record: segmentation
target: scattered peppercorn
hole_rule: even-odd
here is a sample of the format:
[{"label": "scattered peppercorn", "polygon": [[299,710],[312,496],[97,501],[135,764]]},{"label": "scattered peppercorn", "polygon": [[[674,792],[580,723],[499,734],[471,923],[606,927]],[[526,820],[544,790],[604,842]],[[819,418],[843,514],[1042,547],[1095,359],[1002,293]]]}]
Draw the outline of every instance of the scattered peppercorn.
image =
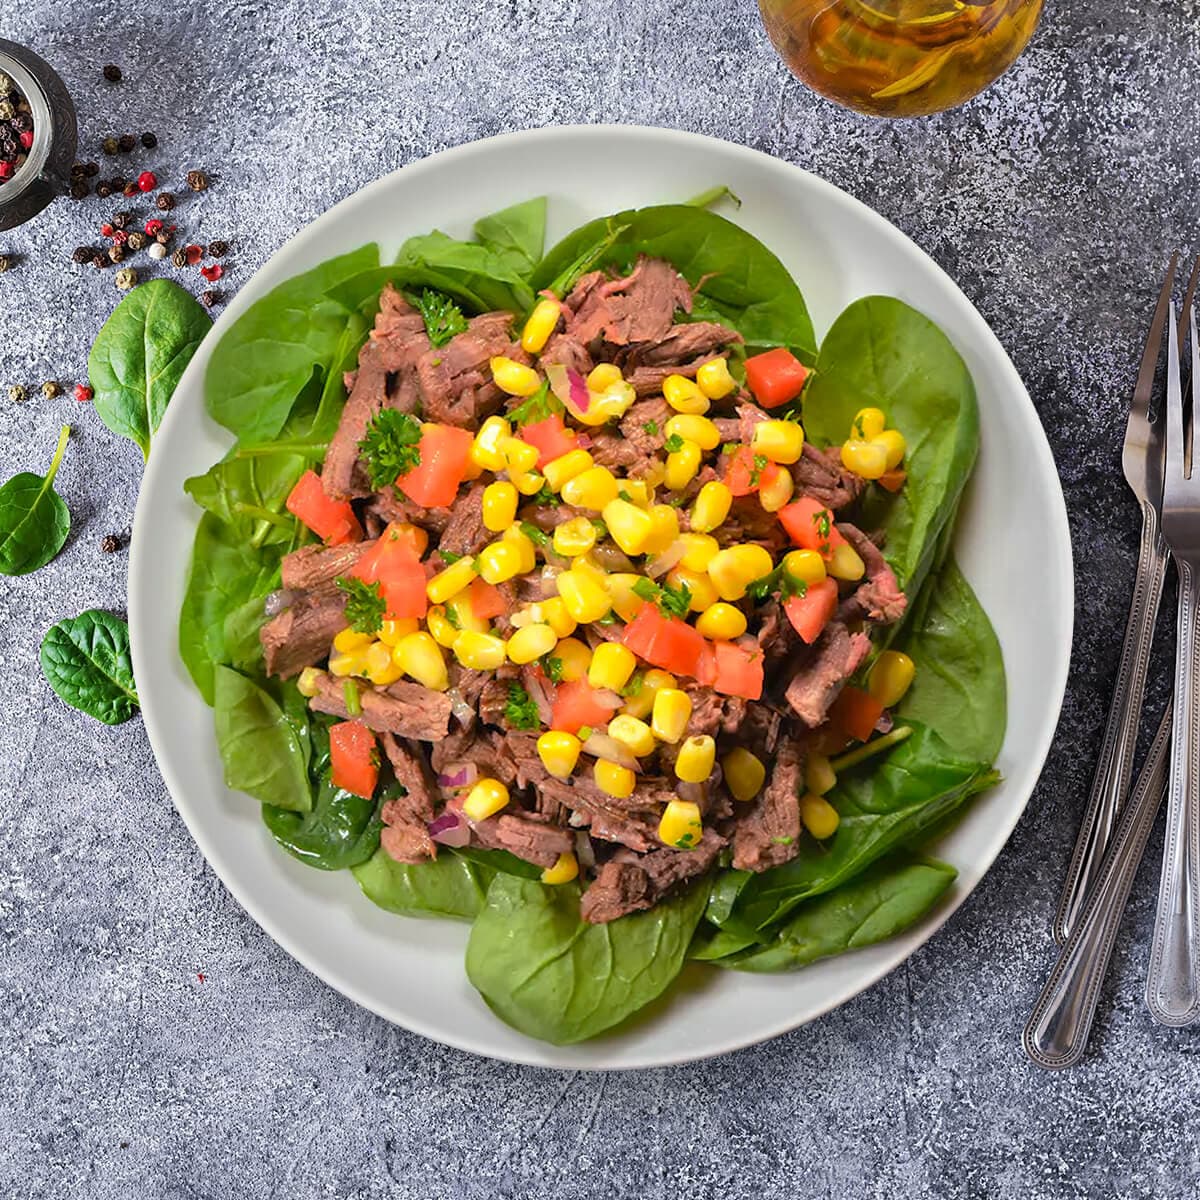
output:
[{"label": "scattered peppercorn", "polygon": [[144,232],[135,230],[128,233],[127,244],[128,248],[135,251],[139,251],[145,248],[149,240]]},{"label": "scattered peppercorn", "polygon": [[127,228],[132,218],[132,214],[127,211],[119,211],[112,216],[111,223],[114,228],[123,230]]},{"label": "scattered peppercorn", "polygon": [[192,170],[187,172],[186,181],[189,188],[193,191],[200,192],[208,189],[209,185],[209,179],[206,173],[200,170]]},{"label": "scattered peppercorn", "polygon": [[224,240],[214,240],[208,244],[208,251],[211,256],[220,258],[227,254],[229,249],[229,243]]},{"label": "scattered peppercorn", "polygon": [[118,552],[122,548],[123,540],[119,534],[108,534],[101,539],[100,547],[102,552],[109,554]]},{"label": "scattered peppercorn", "polygon": [[100,181],[96,186],[95,190],[98,197],[103,198],[107,198],[112,195],[114,189],[108,181]]},{"label": "scattered peppercorn", "polygon": [[160,219],[156,218],[149,218],[144,225],[144,230],[147,235],[153,237],[163,230],[164,226],[164,222]]},{"label": "scattered peppercorn", "polygon": [[82,177],[87,175],[85,164],[78,162],[72,165],[70,172],[71,178]]},{"label": "scattered peppercorn", "polygon": [[149,257],[154,260],[159,261],[165,258],[167,254],[167,249],[165,245],[157,241],[149,246],[148,251]]},{"label": "scattered peppercorn", "polygon": [[118,137],[118,146],[121,153],[130,153],[135,147],[137,143],[137,138],[131,134],[125,134]]},{"label": "scattered peppercorn", "polygon": [[91,260],[93,267],[100,269],[105,269],[111,264],[106,255],[97,251],[93,256]]},{"label": "scattered peppercorn", "polygon": [[208,282],[215,282],[221,278],[223,274],[223,267],[219,264],[211,264],[200,269],[201,274]]},{"label": "scattered peppercorn", "polygon": [[13,102],[6,98],[0,100],[0,120],[11,121],[15,116],[17,111],[16,106]]},{"label": "scattered peppercorn", "polygon": [[137,183],[131,181],[131,182],[126,183],[123,189],[123,194],[128,197],[132,197],[137,195],[139,190]]},{"label": "scattered peppercorn", "polygon": [[117,272],[114,281],[116,286],[121,290],[130,290],[136,285],[138,278],[136,270],[130,267],[125,267]]},{"label": "scattered peppercorn", "polygon": [[41,386],[41,391],[44,397],[48,399],[53,399],[63,395],[63,390],[58,381],[52,380],[47,380]]},{"label": "scattered peppercorn", "polygon": [[119,243],[115,243],[106,250],[111,263],[119,263],[125,258],[125,247]]},{"label": "scattered peppercorn", "polygon": [[112,156],[117,154],[119,149],[118,139],[110,136],[103,139],[101,146],[102,152],[106,155]]},{"label": "scattered peppercorn", "polygon": [[156,207],[161,211],[170,211],[174,209],[176,205],[176,200],[174,195],[169,192],[161,192],[156,199]]},{"label": "scattered peppercorn", "polygon": [[156,241],[159,245],[168,246],[173,238],[176,226],[172,226],[168,229],[164,229],[154,236]]},{"label": "scattered peppercorn", "polygon": [[172,256],[172,262],[175,267],[180,268],[184,268],[188,265],[187,250],[181,247],[174,252]]},{"label": "scattered peppercorn", "polygon": [[203,248],[195,244],[189,244],[184,248],[185,262],[187,266],[195,265],[201,261],[204,253]]},{"label": "scattered peppercorn", "polygon": [[72,252],[72,261],[77,264],[81,265],[90,262],[96,252],[93,247],[79,246]]},{"label": "scattered peppercorn", "polygon": [[210,309],[223,301],[223,293],[217,290],[210,289],[202,292],[200,298],[205,307]]},{"label": "scattered peppercorn", "polygon": [[152,132],[143,132],[140,138],[141,144],[148,149],[153,149],[157,146],[158,142],[156,135]]},{"label": "scattered peppercorn", "polygon": [[86,178],[80,177],[72,181],[70,187],[70,193],[73,199],[82,199],[88,196],[91,191],[91,187]]},{"label": "scattered peppercorn", "polygon": [[103,67],[103,76],[107,81],[115,83],[122,81],[122,73],[119,67],[113,64],[108,64]]},{"label": "scattered peppercorn", "polygon": [[114,242],[123,245],[125,245],[131,235],[124,230],[113,230],[110,235]]},{"label": "scattered peppercorn", "polygon": [[153,191],[157,187],[158,183],[156,175],[150,171],[144,171],[137,177],[137,185],[140,191],[145,192]]},{"label": "scattered peppercorn", "polygon": [[93,161],[89,161],[84,166],[84,174],[90,178],[95,177],[99,172],[99,164]]},{"label": "scattered peppercorn", "polygon": [[114,192],[122,191],[126,185],[127,181],[122,176],[114,176],[109,181],[110,186]]},{"label": "scattered peppercorn", "polygon": [[111,238],[114,234],[115,228],[114,224],[109,222],[104,222],[100,227],[100,231],[102,236]]},{"label": "scattered peppercorn", "polygon": [[34,137],[32,130],[22,130],[18,132],[18,140],[23,149],[28,150],[32,148]]},{"label": "scattered peppercorn", "polygon": [[7,255],[0,254],[0,273],[3,273],[9,270],[13,265],[13,261],[11,257]]},{"label": "scattered peppercorn", "polygon": [[18,403],[24,402],[27,398],[27,392],[26,388],[18,384],[13,384],[8,389],[8,397],[11,402]]},{"label": "scattered peppercorn", "polygon": [[86,403],[91,401],[94,395],[93,390],[90,386],[81,383],[77,383],[73,390],[73,396],[76,401],[82,403]]}]

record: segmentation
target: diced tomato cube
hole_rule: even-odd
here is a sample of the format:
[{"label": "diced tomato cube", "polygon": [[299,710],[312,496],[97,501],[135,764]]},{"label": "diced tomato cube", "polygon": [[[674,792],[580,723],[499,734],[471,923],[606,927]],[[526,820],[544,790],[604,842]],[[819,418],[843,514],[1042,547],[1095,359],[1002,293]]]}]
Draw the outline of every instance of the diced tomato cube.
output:
[{"label": "diced tomato cube", "polygon": [[419,447],[419,464],[398,478],[397,485],[409,499],[427,508],[447,507],[454,501],[458,487],[465,477],[469,466],[469,453],[474,436],[467,430],[445,425],[423,427]]},{"label": "diced tomato cube", "polygon": [[746,358],[745,371],[747,385],[763,408],[775,408],[794,400],[801,392],[810,372],[788,349],[780,347]]},{"label": "diced tomato cube", "polygon": [[755,454],[750,446],[742,445],[730,455],[726,455],[727,463],[724,482],[734,496],[745,496],[757,490],[760,481],[761,470],[756,477],[754,462]]},{"label": "diced tomato cube", "polygon": [[482,620],[489,620],[507,613],[507,605],[499,588],[477,577],[468,588],[468,596],[474,616]]},{"label": "diced tomato cube", "polygon": [[893,493],[899,492],[906,480],[906,471],[900,468],[895,468],[882,474],[877,481],[880,486]]},{"label": "diced tomato cube", "polygon": [[799,547],[816,551],[827,559],[831,556],[834,548],[846,541],[834,526],[834,515],[829,509],[810,497],[803,497],[779,510],[779,517],[792,541]]},{"label": "diced tomato cube", "polygon": [[835,613],[838,605],[838,588],[835,580],[827,578],[817,583],[808,585],[805,595],[793,595],[784,602],[784,610],[793,627],[804,642],[811,645],[817,640],[825,626]]},{"label": "diced tomato cube", "polygon": [[386,618],[394,620],[425,617],[428,606],[425,571],[414,548],[414,542],[408,531],[389,525],[371,549],[367,551],[351,569],[349,574],[368,583],[378,583],[386,605]]},{"label": "diced tomato cube", "polygon": [[615,708],[599,699],[599,692],[590,685],[585,678],[560,684],[555,689],[550,726],[552,730],[564,731],[577,734],[584,726],[603,729],[615,712]]},{"label": "diced tomato cube", "polygon": [[538,467],[543,467],[549,462],[577,448],[578,442],[576,433],[565,426],[561,415],[556,414],[543,420],[522,426],[520,433],[521,439],[537,448],[539,452]]},{"label": "diced tomato cube", "polygon": [[331,777],[334,786],[369,800],[374,794],[379,774],[379,758],[374,734],[361,721],[351,720],[332,725],[329,731],[330,744]]},{"label": "diced tomato cube", "polygon": [[672,673],[695,677],[705,646],[705,640],[694,628],[678,618],[665,618],[654,604],[646,603],[626,628],[623,635],[623,643],[637,655],[653,665]]},{"label": "diced tomato cube", "polygon": [[329,545],[334,545],[362,540],[362,530],[349,501],[332,499],[326,495],[318,475],[310,468],[300,477],[286,500],[286,508]]},{"label": "diced tomato cube", "polygon": [[830,708],[829,721],[834,727],[843,731],[859,741],[868,741],[884,711],[884,706],[866,690],[849,685],[844,687]]},{"label": "diced tomato cube", "polygon": [[761,699],[764,683],[764,659],[762,653],[748,650],[731,642],[717,641],[712,644],[715,669],[712,686],[718,693],[756,700]]}]

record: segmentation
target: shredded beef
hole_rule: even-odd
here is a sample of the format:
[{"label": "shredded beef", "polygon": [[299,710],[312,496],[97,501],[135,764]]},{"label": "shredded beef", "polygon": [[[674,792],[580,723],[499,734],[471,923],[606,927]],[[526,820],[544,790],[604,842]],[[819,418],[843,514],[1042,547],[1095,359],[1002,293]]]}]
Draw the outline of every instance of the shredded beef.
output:
[{"label": "shredded beef", "polygon": [[573,315],[568,324],[569,333],[586,346],[608,345],[623,346],[633,343],[657,342],[668,335],[676,308],[690,310],[692,299],[690,288],[672,265],[662,260],[642,256],[629,276],[614,280],[597,280],[594,273],[583,277],[567,299],[567,304]]},{"label": "shredded beef", "polygon": [[441,534],[437,549],[459,555],[475,555],[495,536],[487,530],[483,522],[482,509],[482,499],[486,484],[476,481],[459,497],[451,510],[449,519]]},{"label": "shredded beef", "polygon": [[469,319],[467,330],[454,336],[445,346],[428,349],[421,355],[416,365],[425,415],[429,420],[464,427],[476,427],[482,420],[500,407],[503,395],[490,379],[489,361],[493,356],[504,355],[526,361],[527,356],[511,342],[512,313],[492,312]]},{"label": "shredded beef", "polygon": [[533,783],[540,800],[548,803],[554,803],[575,813],[579,824],[589,826],[592,835],[603,840],[617,842],[638,851],[648,850],[657,843],[657,819],[616,809],[616,799],[603,794],[584,776],[576,776],[569,782],[548,776]]},{"label": "shredded beef", "polygon": [[401,681],[381,690],[355,680],[362,712],[352,716],[345,701],[345,681],[322,673],[317,682],[317,694],[310,699],[310,706],[313,710],[346,719],[358,719],[375,732],[390,732],[406,738],[414,738],[424,741],[436,741],[445,737],[449,724],[451,705],[448,697],[417,684]]},{"label": "shredded beef", "polygon": [[863,633],[851,633],[843,623],[834,619],[825,628],[816,642],[793,658],[791,682],[787,686],[785,696],[790,707],[806,726],[815,727],[824,721],[833,702],[850,676],[855,672],[870,652],[870,639]]},{"label": "shredded beef", "polygon": [[741,818],[735,828],[733,842],[735,868],[759,872],[791,860],[798,853],[800,833],[799,797],[802,761],[797,741],[790,740],[783,743],[774,762],[765,788],[753,804],[751,811]]},{"label": "shredded beef", "polygon": [[388,486],[375,493],[365,510],[386,524],[394,521],[413,524],[432,534],[439,534],[446,529],[454,510],[448,507],[426,508],[410,500],[394,487]]},{"label": "shredded beef", "polygon": [[852,524],[842,522],[837,525],[838,529],[863,560],[866,568],[866,579],[839,609],[839,617],[844,620],[850,620],[857,616],[884,624],[894,623],[902,617],[907,607],[907,597],[900,589],[895,574],[887,564],[878,546],[864,533]]},{"label": "shredded beef", "polygon": [[281,580],[283,588],[298,591],[313,589],[348,573],[365,553],[374,546],[372,540],[334,546],[314,545],[306,546],[284,555],[281,566]]},{"label": "shredded beef", "polygon": [[359,367],[354,384],[341,415],[338,427],[330,441],[321,474],[322,486],[326,494],[335,500],[369,495],[371,487],[359,467],[359,446],[376,414],[381,410],[386,398],[387,372],[381,363],[379,350],[373,342],[368,342],[360,353]]},{"label": "shredded beef", "polygon": [[734,497],[729,513],[724,522],[713,534],[721,544],[729,545],[753,542],[764,547],[776,558],[790,545],[790,540],[777,514],[764,510],[756,494]]},{"label": "shredded beef", "polygon": [[806,441],[803,448],[802,456],[791,468],[798,492],[808,496],[834,511],[844,508],[859,498],[865,486],[865,480],[842,468],[837,447],[822,452]]},{"label": "shredded beef", "polygon": [[587,349],[576,336],[568,332],[553,334],[539,356],[541,366],[556,364],[585,376],[590,372],[595,363]]},{"label": "shredded beef", "polygon": [[428,824],[434,817],[433,792],[424,750],[419,743],[413,744],[398,740],[391,733],[381,732],[380,740],[398,783],[405,789],[406,795],[386,801],[380,814],[385,826],[381,833],[381,844],[390,857],[401,863],[417,863],[436,856],[436,845],[428,833]]},{"label": "shredded beef", "polygon": [[498,817],[497,830],[501,846],[521,859],[543,867],[552,867],[561,855],[573,849],[574,839],[570,831],[550,823],[549,818],[537,813],[505,813]]},{"label": "shredded beef", "polygon": [[327,656],[333,637],[345,627],[344,610],[347,596],[332,584],[325,584],[298,597],[291,606],[264,624],[259,631],[267,674],[287,679],[297,674],[305,667],[314,665]]},{"label": "shredded beef", "polygon": [[728,732],[736,732],[738,743],[746,745],[762,755],[773,756],[785,725],[781,713],[769,704],[751,701],[747,703],[742,720],[737,730]]}]

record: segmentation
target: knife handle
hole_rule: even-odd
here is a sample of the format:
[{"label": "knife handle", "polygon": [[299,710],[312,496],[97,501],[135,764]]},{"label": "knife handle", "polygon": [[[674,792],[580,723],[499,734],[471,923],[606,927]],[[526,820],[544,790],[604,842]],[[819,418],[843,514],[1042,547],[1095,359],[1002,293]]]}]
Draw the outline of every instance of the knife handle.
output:
[{"label": "knife handle", "polygon": [[1066,943],[1097,876],[1107,846],[1128,791],[1151,646],[1168,557],[1155,506],[1145,501],[1136,578],[1113,697],[1087,808],[1078,835],[1053,928],[1054,938],[1061,945]]}]

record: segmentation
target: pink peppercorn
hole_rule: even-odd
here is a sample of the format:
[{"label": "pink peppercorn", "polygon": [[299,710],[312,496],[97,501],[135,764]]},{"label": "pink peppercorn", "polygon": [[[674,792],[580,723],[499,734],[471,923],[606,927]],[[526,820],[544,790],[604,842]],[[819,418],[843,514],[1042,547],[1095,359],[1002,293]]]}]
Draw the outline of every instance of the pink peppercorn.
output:
[{"label": "pink peppercorn", "polygon": [[146,221],[144,228],[145,232],[149,236],[155,236],[163,230],[164,226],[164,221],[153,218]]},{"label": "pink peppercorn", "polygon": [[75,385],[73,391],[74,399],[81,403],[90,402],[93,398],[93,389],[86,385],[80,383]]},{"label": "pink peppercorn", "polygon": [[24,130],[19,133],[18,137],[21,145],[25,150],[29,150],[32,146],[34,138],[33,130]]},{"label": "pink peppercorn", "polygon": [[200,273],[208,282],[214,282],[220,279],[223,274],[223,267],[219,264],[214,264],[201,268]]},{"label": "pink peppercorn", "polygon": [[157,187],[158,183],[156,175],[150,171],[145,171],[140,173],[137,179],[137,187],[143,192],[149,192],[153,190]]},{"label": "pink peppercorn", "polygon": [[103,237],[112,237],[114,233],[114,226],[110,223],[106,222],[101,225],[100,230]]},{"label": "pink peppercorn", "polygon": [[111,236],[114,242],[121,245],[125,244],[127,241],[129,236],[127,231],[119,229],[111,232]]},{"label": "pink peppercorn", "polygon": [[12,161],[0,161],[0,180],[5,180],[9,178],[13,175],[15,169]]},{"label": "pink peppercorn", "polygon": [[199,245],[191,244],[186,246],[184,251],[188,265],[195,265],[203,258],[203,250]]}]

